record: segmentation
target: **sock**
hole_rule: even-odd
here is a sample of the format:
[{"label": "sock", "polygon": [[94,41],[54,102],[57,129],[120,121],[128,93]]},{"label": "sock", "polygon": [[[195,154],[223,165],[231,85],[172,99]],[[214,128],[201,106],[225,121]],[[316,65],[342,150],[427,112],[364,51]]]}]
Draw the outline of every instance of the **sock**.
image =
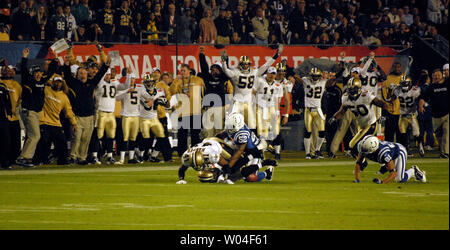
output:
[{"label": "sock", "polygon": [[126,151],[120,151],[120,161],[124,161],[125,159],[125,157]]},{"label": "sock", "polygon": [[407,178],[408,176],[407,180],[412,179],[410,178],[415,177],[414,170],[415,169],[411,168],[407,170],[405,174],[405,179],[407,175]]},{"label": "sock", "polygon": [[159,151],[153,150],[152,154],[151,152],[151,157],[154,158],[158,157],[159,153]]},{"label": "sock", "polygon": [[261,181],[265,179],[267,175],[265,172],[258,172],[257,175],[258,179],[257,182]]},{"label": "sock", "polygon": [[107,152],[107,157],[110,158],[114,157],[113,156],[112,152],[108,153]]},{"label": "sock", "polygon": [[134,159],[135,153],[135,151],[134,150],[130,150],[129,153],[129,157],[130,161],[132,159]]},{"label": "sock", "polygon": [[306,154],[310,154],[310,150],[311,142],[310,138],[304,138],[304,145]]},{"label": "sock", "polygon": [[95,158],[99,157],[98,156],[98,152],[92,152],[92,156]]},{"label": "sock", "polygon": [[281,145],[276,145],[274,146],[275,152],[276,154],[280,154],[281,149]]},{"label": "sock", "polygon": [[316,147],[316,151],[320,151],[322,145],[324,141],[324,138],[319,137],[317,138]]}]

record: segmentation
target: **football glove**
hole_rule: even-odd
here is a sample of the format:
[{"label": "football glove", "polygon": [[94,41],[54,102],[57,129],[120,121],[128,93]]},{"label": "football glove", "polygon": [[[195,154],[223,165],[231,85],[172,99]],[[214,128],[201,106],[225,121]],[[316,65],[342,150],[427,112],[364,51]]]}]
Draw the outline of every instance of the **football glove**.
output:
[{"label": "football glove", "polygon": [[334,117],[333,117],[328,120],[328,124],[331,125],[338,120]]},{"label": "football glove", "polygon": [[228,56],[225,50],[221,51],[221,59],[223,62],[227,62],[228,60]]},{"label": "football glove", "polygon": [[382,181],[377,178],[373,178],[373,180],[372,181],[377,184],[382,184]]},{"label": "football glove", "polygon": [[186,184],[188,183],[184,180],[180,180],[175,183],[177,184]]},{"label": "football glove", "polygon": [[168,102],[167,98],[163,97],[160,97],[155,100],[155,105],[167,106]]}]

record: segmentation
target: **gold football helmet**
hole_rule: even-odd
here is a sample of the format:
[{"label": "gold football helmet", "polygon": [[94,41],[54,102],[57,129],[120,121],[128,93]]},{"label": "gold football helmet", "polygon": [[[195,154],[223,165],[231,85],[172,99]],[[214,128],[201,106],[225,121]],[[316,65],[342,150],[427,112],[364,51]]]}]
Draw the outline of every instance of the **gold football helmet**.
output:
[{"label": "gold football helmet", "polygon": [[315,67],[313,67],[312,69],[311,67],[310,73],[311,79],[312,77],[313,82],[317,82],[322,76],[322,72],[319,68]]},{"label": "gold football helmet", "polygon": [[400,86],[403,92],[408,92],[412,87],[412,81],[411,77],[406,75],[402,75],[400,81]]},{"label": "gold football helmet", "polygon": [[156,80],[153,75],[149,73],[145,73],[143,76],[142,80],[143,80],[144,85],[146,85],[148,87],[153,86],[156,82]]},{"label": "gold football helmet", "polygon": [[353,78],[353,77],[349,79],[347,83],[347,88],[349,96],[351,100],[355,100],[358,98],[362,91],[362,84],[360,79],[358,78]]},{"label": "gold football helmet", "polygon": [[202,152],[200,148],[196,148],[188,151],[183,154],[182,159],[183,165],[190,167],[188,166],[190,166],[197,171],[199,171],[203,169],[205,162],[205,160]]},{"label": "gold football helmet", "polygon": [[244,73],[248,73],[250,72],[251,62],[251,61],[248,56],[241,56],[239,59],[239,63],[238,67],[240,71]]},{"label": "gold football helmet", "polygon": [[285,65],[282,63],[277,63],[275,67],[277,70],[277,72],[285,72],[286,70],[286,65]]}]

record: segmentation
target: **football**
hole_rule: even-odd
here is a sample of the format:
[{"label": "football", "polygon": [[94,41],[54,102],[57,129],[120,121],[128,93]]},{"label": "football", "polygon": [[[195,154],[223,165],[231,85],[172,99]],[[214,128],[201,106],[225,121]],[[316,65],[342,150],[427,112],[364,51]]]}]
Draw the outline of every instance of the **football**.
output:
[{"label": "football", "polygon": [[246,179],[246,181],[251,182],[255,182],[259,179],[258,178],[256,174],[250,174]]}]

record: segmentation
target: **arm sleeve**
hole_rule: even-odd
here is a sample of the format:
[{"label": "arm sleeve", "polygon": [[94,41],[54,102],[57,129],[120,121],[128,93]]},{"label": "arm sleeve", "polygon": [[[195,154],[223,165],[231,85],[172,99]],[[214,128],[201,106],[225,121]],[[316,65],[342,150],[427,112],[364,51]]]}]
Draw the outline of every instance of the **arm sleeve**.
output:
[{"label": "arm sleeve", "polygon": [[367,75],[367,71],[373,60],[372,58],[369,58],[364,65],[361,71],[361,76],[365,77]]},{"label": "arm sleeve", "polygon": [[236,74],[234,70],[228,68],[228,66],[226,62],[223,62],[222,65],[223,72],[225,73],[227,77],[231,78],[235,77]]},{"label": "arm sleeve", "polygon": [[200,67],[202,74],[207,77],[209,76],[209,68],[206,60],[206,56],[202,53],[199,54]]},{"label": "arm sleeve", "polygon": [[257,76],[261,76],[275,61],[275,59],[271,58],[269,59],[268,59],[266,63],[259,68],[257,70]]},{"label": "arm sleeve", "polygon": [[21,63],[21,82],[20,80],[21,85],[29,85],[31,77],[27,69],[27,65],[28,59],[26,58],[22,58]]},{"label": "arm sleeve", "polygon": [[92,80],[93,85],[96,86],[98,85],[101,80],[102,80],[106,73],[108,69],[108,66],[106,64],[102,64],[101,68],[100,69],[97,74],[96,74]]}]

